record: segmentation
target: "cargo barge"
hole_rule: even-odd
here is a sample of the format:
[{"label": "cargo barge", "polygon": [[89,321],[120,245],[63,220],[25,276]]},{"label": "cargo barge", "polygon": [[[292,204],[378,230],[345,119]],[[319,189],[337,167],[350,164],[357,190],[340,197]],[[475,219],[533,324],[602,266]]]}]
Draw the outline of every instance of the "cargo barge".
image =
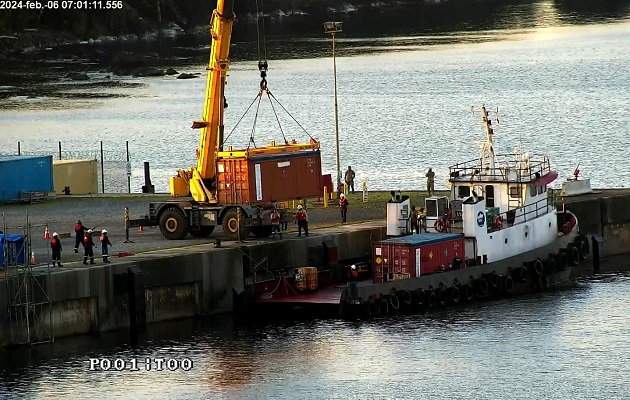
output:
[{"label": "cargo barge", "polygon": [[[587,257],[590,251],[588,237],[580,234],[577,216],[564,208],[557,210],[555,196],[548,194],[547,187],[559,175],[551,169],[548,157],[535,158],[518,151],[510,155],[498,155],[494,152],[492,123],[486,109],[481,108],[487,141],[482,144],[479,158],[452,166],[450,172],[451,196],[432,196],[425,200],[426,215],[418,222],[424,232],[410,235],[411,208],[407,196],[396,196],[388,202],[387,234],[394,237],[372,243],[371,260],[347,271],[348,282],[331,286],[323,282],[319,284],[321,295],[293,290],[291,279],[279,278],[274,291],[264,292],[269,282],[255,282],[257,298],[253,301],[258,305],[273,303],[288,306],[315,307],[331,303],[331,296],[338,295],[337,310],[341,317],[369,317],[407,310],[419,310],[512,293],[523,293],[571,284],[571,270]],[[330,273],[319,274],[326,281],[332,280]]]}]

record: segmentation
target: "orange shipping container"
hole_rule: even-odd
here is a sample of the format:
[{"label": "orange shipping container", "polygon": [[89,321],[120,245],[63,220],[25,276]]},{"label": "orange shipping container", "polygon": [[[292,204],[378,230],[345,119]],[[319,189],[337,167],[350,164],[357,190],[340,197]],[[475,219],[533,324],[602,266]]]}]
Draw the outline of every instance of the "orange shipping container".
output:
[{"label": "orange shipping container", "polygon": [[253,204],[274,201],[292,200],[301,198],[318,197],[322,195],[321,155],[319,150],[313,150],[294,153],[256,156],[248,158],[219,158],[218,163],[218,185],[219,203],[224,204]]}]

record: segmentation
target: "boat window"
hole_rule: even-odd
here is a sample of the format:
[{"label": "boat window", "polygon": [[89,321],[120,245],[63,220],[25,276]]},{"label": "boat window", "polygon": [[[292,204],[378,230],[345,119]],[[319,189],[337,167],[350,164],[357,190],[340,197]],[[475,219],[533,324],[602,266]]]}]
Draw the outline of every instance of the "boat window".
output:
[{"label": "boat window", "polygon": [[487,185],[485,190],[486,192],[486,206],[489,207],[494,207],[494,187],[491,185]]},{"label": "boat window", "polygon": [[521,187],[519,186],[510,186],[509,190],[509,194],[511,198],[520,198],[521,196]]},{"label": "boat window", "polygon": [[457,192],[457,196],[460,198],[465,198],[469,196],[470,196],[470,187],[468,186],[459,186]]}]

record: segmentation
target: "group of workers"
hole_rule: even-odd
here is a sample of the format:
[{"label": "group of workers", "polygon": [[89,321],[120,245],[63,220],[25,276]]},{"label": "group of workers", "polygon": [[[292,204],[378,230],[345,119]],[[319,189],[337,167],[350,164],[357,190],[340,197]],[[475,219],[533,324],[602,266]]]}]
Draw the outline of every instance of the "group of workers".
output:
[{"label": "group of workers", "polygon": [[[93,229],[85,227],[80,219],[75,226],[75,243],[74,252],[79,253],[79,246],[82,246],[84,251],[83,264],[88,265],[88,258],[91,264],[95,264],[94,259],[94,247],[97,247],[93,238]],[[56,264],[60,267],[62,266],[61,259],[62,245],[58,233],[54,232],[51,239],[52,261],[52,267]],[[109,263],[108,255],[108,251],[112,244],[108,237],[108,233],[106,229],[102,229],[100,238],[102,259],[104,263]]]}]

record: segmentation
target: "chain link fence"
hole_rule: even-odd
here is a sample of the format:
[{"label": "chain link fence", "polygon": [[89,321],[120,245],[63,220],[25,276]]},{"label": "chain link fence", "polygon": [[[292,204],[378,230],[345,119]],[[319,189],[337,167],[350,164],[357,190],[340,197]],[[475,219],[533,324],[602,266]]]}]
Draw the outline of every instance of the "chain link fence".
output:
[{"label": "chain link fence", "polygon": [[[54,160],[96,160],[98,168],[98,187],[99,193],[129,193],[129,178],[131,174],[130,154],[128,148],[128,143],[106,144],[103,141],[95,143],[94,150],[87,149],[82,145],[83,149],[79,150],[73,149],[68,144],[69,150],[62,142],[58,142],[56,146],[45,147],[40,144],[31,146],[22,142],[17,142],[17,151],[13,152],[0,151],[0,154],[7,155],[51,155]],[[111,147],[117,147],[118,149],[112,151]],[[21,149],[30,149],[25,151]]]}]

